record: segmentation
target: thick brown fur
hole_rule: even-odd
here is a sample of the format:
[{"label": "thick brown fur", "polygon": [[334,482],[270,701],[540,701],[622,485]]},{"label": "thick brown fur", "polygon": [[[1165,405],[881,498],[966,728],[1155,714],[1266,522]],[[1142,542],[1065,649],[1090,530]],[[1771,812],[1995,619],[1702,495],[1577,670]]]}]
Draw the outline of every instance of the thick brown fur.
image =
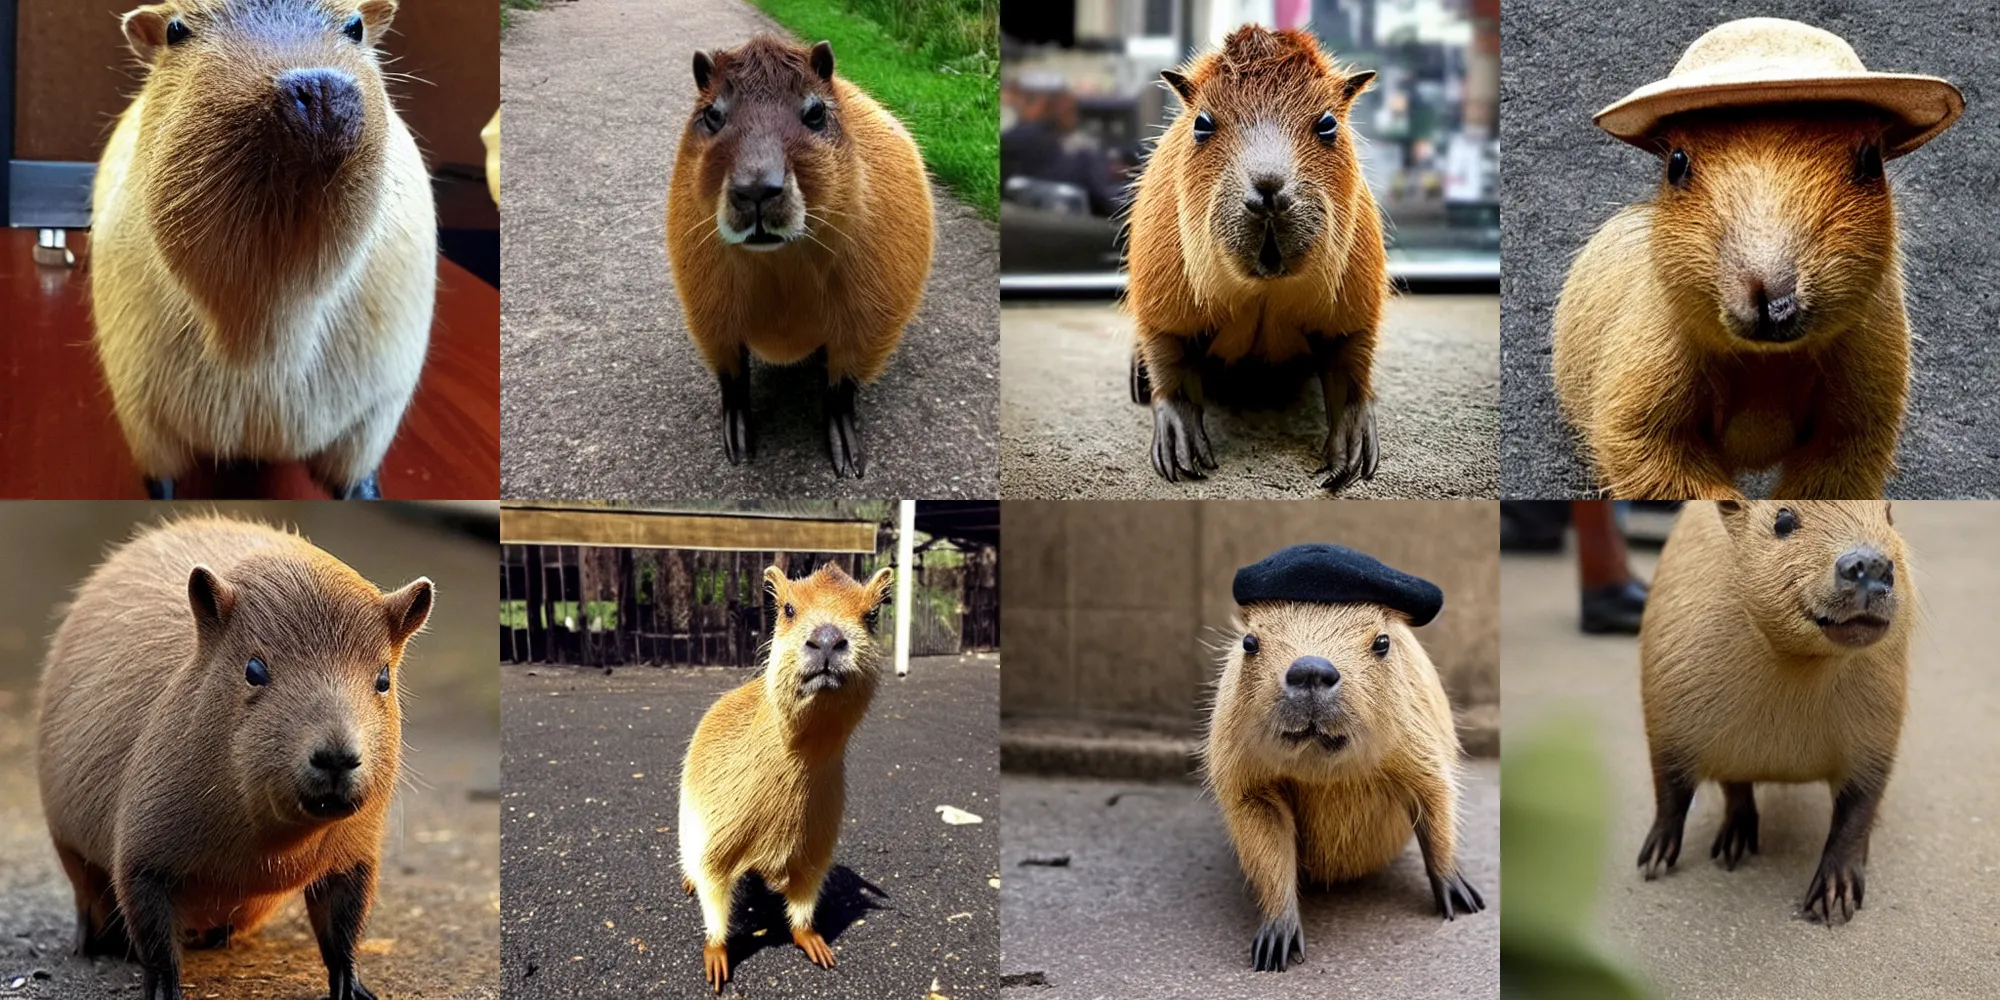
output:
[{"label": "thick brown fur", "polygon": [[[324,917],[318,900],[334,894],[333,908],[358,907],[349,926],[336,921],[320,936],[330,973],[351,975],[352,946],[372,896],[384,825],[400,769],[400,669],[407,641],[424,624],[433,600],[428,579],[384,595],[332,556],[291,534],[235,519],[195,518],[148,529],[114,550],[80,586],[52,641],[43,676],[38,758],[41,793],[51,835],[76,892],[80,951],[123,951],[126,940],[169,996],[178,996],[176,936],[213,941],[255,930],[286,897],[305,891],[317,931]],[[302,803],[314,790],[311,757],[331,745],[356,755],[346,817],[315,816]],[[245,665],[255,656],[267,664],[269,684],[247,682]],[[389,694],[376,690],[384,667],[392,676]]]},{"label": "thick brown fur", "polygon": [[[305,460],[319,482],[338,496],[375,474],[414,392],[427,348],[436,281],[436,219],[428,176],[414,140],[386,94],[378,44],[396,8],[395,0],[176,0],[127,13],[125,34],[147,73],[139,95],[121,116],[99,163],[93,198],[92,290],[98,352],[125,437],[144,476],[171,481],[199,455],[224,460]],[[316,154],[285,132],[273,110],[279,73],[316,67],[348,72],[359,85],[362,126],[347,155]],[[342,27],[357,13],[365,23],[364,42],[347,38]],[[168,42],[175,22],[189,31],[184,41]]]},{"label": "thick brown fur", "polygon": [[[929,183],[916,144],[895,117],[841,75],[824,80],[813,70],[808,48],[760,35],[739,48],[712,53],[712,72],[681,135],[668,197],[668,255],[690,333],[711,369],[720,374],[740,374],[743,348],[772,363],[795,364],[824,348],[830,380],[872,381],[879,375],[920,303],[931,264],[933,220]],[[773,140],[781,146],[789,179],[786,197],[801,227],[781,247],[758,253],[722,239],[719,223],[728,210],[726,190],[740,150]],[[816,133],[801,123],[800,105],[811,97],[823,102],[827,125]],[[704,125],[704,112],[713,106],[727,111],[720,132]]]},{"label": "thick brown fur", "polygon": [[[1229,35],[1220,50],[1201,55],[1169,80],[1181,94],[1184,110],[1167,128],[1136,183],[1128,237],[1129,308],[1136,321],[1135,397],[1159,409],[1183,401],[1192,404],[1196,452],[1160,471],[1171,478],[1199,474],[1196,462],[1213,469],[1200,421],[1200,364],[1270,363],[1318,358],[1331,428],[1326,459],[1336,477],[1347,465],[1364,472],[1348,429],[1372,413],[1372,360],[1384,300],[1389,291],[1379,209],[1362,178],[1356,136],[1347,125],[1352,102],[1372,81],[1373,72],[1352,72],[1331,62],[1308,33],[1247,26]],[[1282,275],[1256,274],[1261,238],[1244,219],[1243,203],[1250,186],[1248,154],[1254,144],[1288,180],[1293,214],[1272,233],[1282,235]],[[1317,122],[1330,111],[1340,124],[1331,143],[1316,136]],[[1214,123],[1213,137],[1197,142],[1194,122],[1204,112]]]},{"label": "thick brown fur", "polygon": [[[1461,749],[1442,682],[1403,614],[1379,605],[1261,602],[1244,607],[1223,660],[1203,753],[1206,782],[1222,811],[1246,877],[1266,921],[1257,947],[1267,949],[1266,934],[1277,932],[1276,954],[1259,954],[1259,968],[1282,968],[1291,959],[1290,936],[1299,939],[1298,896],[1301,879],[1327,884],[1352,880],[1385,868],[1416,834],[1442,914],[1481,909],[1484,902],[1459,877],[1456,855],[1458,777]],[[1318,723],[1314,738],[1300,739],[1283,694],[1286,672],[1296,659],[1322,656],[1340,671],[1336,716]],[[1378,657],[1372,650],[1378,636],[1388,636],[1388,653]],[[1257,652],[1247,653],[1241,639],[1255,636]]]},{"label": "thick brown fur", "polygon": [[[844,763],[847,741],[866,713],[879,679],[878,651],[870,637],[870,622],[888,594],[893,571],[885,566],[864,584],[853,581],[839,567],[829,563],[804,580],[790,580],[774,565],[764,573],[777,614],[765,673],[720,697],[704,716],[691,741],[682,770],[679,845],[685,885],[699,897],[705,922],[704,975],[718,992],[729,976],[726,946],[733,891],[740,877],[753,871],[785,898],[794,939],[816,964],[831,967],[834,955],[813,927],[812,918],[824,878],[830,868],[844,810]],[[827,689],[813,684],[813,642],[835,633],[846,646],[838,685]]]},{"label": "thick brown fur", "polygon": [[[1838,797],[1866,805],[1841,847],[1841,809],[1806,910],[1822,920],[1859,906],[1869,819],[1894,762],[1905,712],[1908,645],[1917,606],[1909,557],[1884,501],[1729,501],[1688,505],[1680,515],[1663,553],[1646,607],[1640,646],[1645,720],[1661,814],[1639,862],[1650,879],[1675,862],[1688,800],[1701,780],[1722,783],[1732,805],[1712,853],[1733,868],[1745,852],[1757,849],[1753,782],[1827,782]],[[1817,619],[1839,619],[1843,596],[1835,565],[1842,555],[1865,545],[1889,559],[1895,583],[1872,612],[1887,621],[1867,645],[1838,641]],[[1783,510],[1795,527],[1781,536],[1776,526]]]},{"label": "thick brown fur", "polygon": [[[1654,200],[1620,210],[1586,245],[1570,271],[1554,316],[1554,376],[1563,411],[1582,438],[1602,485],[1616,498],[1742,498],[1735,479],[1742,473],[1782,465],[1774,498],[1866,499],[1880,497],[1893,468],[1909,380],[1909,340],[1895,213],[1886,176],[1858,165],[1868,149],[1879,151],[1885,124],[1870,112],[1835,105],[1781,111],[1692,113],[1667,120],[1658,139],[1663,158],[1682,150],[1691,168],[1684,184],[1672,183],[1665,168]],[[1799,324],[1788,342],[1752,339],[1761,289],[1795,285]]]}]

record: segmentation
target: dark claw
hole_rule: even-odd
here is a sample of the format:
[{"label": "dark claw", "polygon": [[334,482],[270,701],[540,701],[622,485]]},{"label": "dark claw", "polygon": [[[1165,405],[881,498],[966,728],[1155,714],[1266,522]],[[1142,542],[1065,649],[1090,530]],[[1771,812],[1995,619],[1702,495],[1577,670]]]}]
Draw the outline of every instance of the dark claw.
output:
[{"label": "dark claw", "polygon": [[1284,971],[1289,963],[1302,962],[1305,956],[1303,932],[1295,909],[1262,925],[1253,941],[1253,967],[1255,971]]},{"label": "dark claw", "polygon": [[1758,816],[1749,785],[1743,785],[1740,790],[1735,786],[1724,786],[1728,801],[1724,819],[1711,848],[1711,858],[1721,858],[1726,870],[1734,870],[1746,853],[1758,854]]},{"label": "dark claw", "polygon": [[719,377],[722,400],[722,432],[725,455],[731,465],[738,465],[751,458],[750,411],[750,394],[747,357],[746,353],[739,373],[734,375],[724,374]]},{"label": "dark claw", "polygon": [[1340,420],[1330,427],[1323,450],[1324,466],[1315,474],[1322,474],[1321,489],[1336,493],[1358,480],[1372,479],[1379,462],[1379,453],[1376,440],[1374,406],[1372,402],[1352,402],[1343,409]]},{"label": "dark claw", "polygon": [[1456,870],[1442,876],[1429,875],[1435,902],[1442,917],[1446,920],[1454,920],[1457,913],[1473,913],[1482,911],[1485,907],[1483,898]]},{"label": "dark claw", "polygon": [[1132,402],[1144,405],[1151,403],[1151,391],[1150,380],[1143,361],[1135,353],[1130,362],[1129,387]]},{"label": "dark claw", "polygon": [[1204,428],[1202,410],[1198,405],[1184,398],[1158,400],[1154,401],[1155,429],[1152,448],[1154,468],[1158,474],[1170,481],[1205,478],[1200,468],[1217,469]]},{"label": "dark claw", "polygon": [[158,479],[146,478],[144,482],[146,492],[149,499],[158,500],[174,500],[175,482],[172,478]]},{"label": "dark claw", "polygon": [[1664,870],[1671,867],[1677,862],[1682,840],[1682,828],[1677,825],[1670,830],[1663,829],[1657,821],[1646,838],[1637,863],[1647,880],[1654,880]]},{"label": "dark claw", "polygon": [[1808,919],[1831,926],[1835,923],[1834,916],[1837,911],[1841,921],[1851,920],[1855,911],[1862,907],[1865,894],[1864,866],[1830,858],[1823,858],[1808,891],[1803,909]]},{"label": "dark claw", "polygon": [[376,996],[359,981],[352,968],[328,969],[329,989],[329,1000],[377,1000]]},{"label": "dark claw", "polygon": [[349,485],[343,490],[339,492],[338,499],[349,500],[382,500],[378,480],[378,472],[372,472],[357,482]]},{"label": "dark claw", "polygon": [[855,413],[855,396],[859,386],[851,379],[844,379],[828,387],[825,399],[825,412],[830,452],[836,476],[860,478],[865,474],[866,458]]},{"label": "dark claw", "polygon": [[149,968],[144,973],[142,991],[142,1000],[185,1000],[176,976],[163,979],[157,971]]}]

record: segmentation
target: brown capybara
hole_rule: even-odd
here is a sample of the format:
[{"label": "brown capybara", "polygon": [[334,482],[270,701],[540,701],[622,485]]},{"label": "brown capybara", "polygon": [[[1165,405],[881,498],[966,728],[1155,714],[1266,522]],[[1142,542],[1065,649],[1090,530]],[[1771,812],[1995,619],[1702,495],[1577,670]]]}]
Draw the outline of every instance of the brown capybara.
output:
[{"label": "brown capybara", "polygon": [[145,971],[141,1000],[180,1000],[180,948],[225,946],[232,934],[254,932],[284,899],[301,892],[327,969],[331,1000],[373,1000],[354,971],[354,950],[373,898],[385,820],[400,770],[400,674],[407,641],[424,625],[433,603],[433,585],[422,578],[386,595],[305,539],[261,525],[222,518],[198,518],[148,529],[113,551],[76,591],[49,649],[42,685],[38,761],[41,796],[54,844],[75,892],[82,955],[136,955]]},{"label": "brown capybara", "polygon": [[1689,805],[1700,781],[1717,781],[1724,792],[1727,810],[1710,852],[1730,869],[1759,848],[1755,782],[1827,782],[1834,796],[1830,834],[1802,907],[1809,918],[1830,923],[1861,907],[1871,826],[1895,758],[1905,712],[1908,644],[1917,602],[1908,552],[1892,524],[1889,504],[1879,501],[1723,501],[1687,505],[1669,536],[1649,597],[1641,634],[1642,694],[1658,807],[1637,863],[1649,881],[1677,862]]},{"label": "brown capybara", "polygon": [[[1371,572],[1384,572],[1437,596],[1428,614],[1383,594],[1351,593],[1336,601],[1280,599],[1276,592],[1248,593],[1241,572],[1235,589],[1241,610],[1233,629],[1241,638],[1226,649],[1202,753],[1207,786],[1216,800],[1264,920],[1252,942],[1252,966],[1259,971],[1282,971],[1305,956],[1299,905],[1301,882],[1328,884],[1353,880],[1389,866],[1415,835],[1437,907],[1444,918],[1484,909],[1484,899],[1460,874],[1457,855],[1460,746],[1442,681],[1411,628],[1433,616],[1442,599],[1435,587],[1360,556]],[[1344,559],[1360,555],[1331,545],[1294,548],[1338,550]],[[1285,549],[1260,566],[1286,557]]]},{"label": "brown capybara", "polygon": [[386,94],[379,44],[397,7],[395,0],[179,0],[138,8],[124,16],[125,36],[147,72],[139,95],[120,117],[98,166],[93,194],[92,297],[97,349],[124,436],[153,498],[172,497],[175,478],[197,460],[304,461],[317,482],[336,498],[378,498],[378,470],[417,385],[428,342],[437,273],[435,215],[429,180],[415,142]]},{"label": "brown capybara", "polygon": [[1161,138],[1137,182],[1128,235],[1128,306],[1137,323],[1131,389],[1134,402],[1151,403],[1154,416],[1152,466],[1169,481],[1217,468],[1203,422],[1204,384],[1235,383],[1234,395],[1269,399],[1278,385],[1291,390],[1303,365],[1318,373],[1329,425],[1321,486],[1332,491],[1374,475],[1378,462],[1371,372],[1379,319],[1389,289],[1379,209],[1364,181],[1348,112],[1376,74],[1342,69],[1321,52],[1310,33],[1246,26],[1229,35],[1220,50],[1198,57],[1181,72],[1162,73],[1185,107]]},{"label": "brown capybara", "polygon": [[878,377],[921,301],[933,254],[933,208],[928,179],[915,142],[896,118],[847,79],[835,76],[832,47],[823,41],[809,48],[761,35],[734,49],[695,53],[693,66],[698,99],[681,136],[668,195],[666,247],[691,338],[721,383],[724,453],[733,465],[750,457],[749,358],[784,365],[822,355],[828,372],[822,410],[836,476],[863,476],[867,460],[854,415],[857,387]]},{"label": "brown capybara", "polygon": [[1561,409],[1579,434],[1602,486],[1614,497],[1650,499],[1741,499],[1737,476],[1780,465],[1773,498],[1878,499],[1891,473],[1907,395],[1910,345],[1895,214],[1884,166],[1882,113],[1842,104],[1687,113],[1664,120],[1658,140],[1663,168],[1654,200],[1622,209],[1591,238],[1571,268],[1555,312],[1553,368]]},{"label": "brown capybara", "polygon": [[704,715],[694,734],[683,765],[679,809],[679,849],[685,890],[699,897],[705,926],[704,975],[718,993],[731,973],[726,945],[734,886],[744,874],[754,872],[785,898],[793,939],[816,965],[833,967],[833,950],[812,926],[822,882],[830,868],[844,810],[844,764],[847,741],[866,713],[879,680],[878,650],[870,638],[878,612],[888,597],[894,570],[882,567],[863,585],[834,565],[829,563],[807,578],[792,581],[775,565],[764,572],[770,601],[777,610],[765,673],[723,695]]}]

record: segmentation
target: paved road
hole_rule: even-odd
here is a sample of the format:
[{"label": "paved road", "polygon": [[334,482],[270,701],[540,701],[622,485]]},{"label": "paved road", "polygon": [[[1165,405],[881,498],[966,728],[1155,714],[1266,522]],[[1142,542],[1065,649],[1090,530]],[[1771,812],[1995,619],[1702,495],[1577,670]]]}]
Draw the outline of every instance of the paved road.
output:
[{"label": "paved road", "polygon": [[[1302,903],[1308,960],[1280,974],[1250,972],[1249,944],[1259,920],[1215,805],[1190,784],[1121,783],[1008,775],[1003,779],[1003,984],[1011,1000],[1085,1000],[1144,997],[1165,1000],[1363,997],[1432,998],[1495,997],[1499,987],[1499,792],[1497,760],[1474,760],[1467,768],[1462,855],[1465,874],[1488,900],[1488,910],[1447,923],[1437,918],[1416,848],[1411,845],[1390,869],[1343,887],[1306,893]],[[1070,857],[1068,866],[1023,865],[1023,860]]]},{"label": "paved road", "polygon": [[[500,778],[492,606],[489,598],[497,548],[380,516],[381,512],[327,503],[281,505],[279,513],[378,585],[396,586],[421,573],[438,584],[437,611],[407,660],[405,715],[406,772],[384,849],[380,891],[357,964],[362,980],[384,998],[498,999],[499,837],[496,799]],[[71,889],[50,846],[32,762],[34,691],[54,606],[97,560],[107,542],[128,536],[133,519],[159,517],[161,504],[24,502],[0,505],[0,553],[10,565],[37,567],[35,572],[0,575],[0,997],[73,998],[138,995],[142,971],[131,961],[71,957],[75,924]],[[257,938],[240,938],[226,951],[188,952],[182,977],[187,996],[255,1000],[311,1000],[326,996],[326,977],[300,902],[288,903]],[[270,507],[202,504],[201,509],[269,511]]]},{"label": "paved road", "polygon": [[2000,623],[1992,613],[1993,569],[2000,552],[2000,504],[1897,503],[1896,520],[1912,549],[1924,608],[1912,653],[1909,712],[1899,759],[1872,838],[1865,908],[1849,924],[1829,929],[1796,917],[1825,839],[1831,800],[1823,786],[1759,786],[1760,852],[1729,873],[1705,855],[1721,817],[1721,793],[1709,784],[1696,795],[1681,862],[1673,872],[1650,884],[1632,867],[1654,811],[1638,688],[1636,639],[1585,637],[1576,630],[1574,556],[1508,556],[1502,560],[1504,731],[1518,734],[1560,711],[1594,723],[1612,786],[1612,831],[1596,919],[1607,945],[1652,978],[1662,998],[1754,997],[1775,1000],[1864,997],[1886,1000],[2000,997],[2000,955],[1986,910],[2000,890],[2000,795],[1988,763],[2000,754],[2000,687],[1993,682],[1992,651],[2000,642]]},{"label": "paved road", "polygon": [[[502,684],[505,743],[503,968],[510,997],[636,996],[711,997],[701,974],[702,923],[698,903],[681,892],[676,829],[680,762],[698,719],[719,695],[750,676],[738,670],[629,668],[612,675],[559,668],[504,667]],[[822,971],[789,943],[782,902],[761,888],[739,887],[739,906],[729,996],[922,1000],[934,981],[949,1000],[996,997],[999,894],[989,882],[998,876],[997,655],[917,659],[906,680],[887,679],[849,749],[847,819],[820,912],[839,965]],[[981,824],[954,826],[940,822],[937,805],[954,805],[984,818]]]},{"label": "paved road", "polygon": [[693,110],[692,53],[780,30],[745,3],[708,0],[593,0],[519,13],[501,45],[504,118],[501,494],[510,498],[577,497],[634,500],[706,498],[995,496],[998,447],[997,234],[995,228],[938,188],[938,244],[925,302],[879,382],[862,390],[858,406],[870,458],[866,479],[834,479],[818,407],[822,376],[801,368],[754,370],[752,399],[757,453],[751,465],[729,466],[721,447],[719,393],[684,328],[664,253],[665,194],[681,124]]},{"label": "paved road", "polygon": [[[1008,307],[1002,311],[1002,490],[1012,498],[1320,498],[1316,470],[1327,427],[1315,382],[1309,382],[1294,405],[1279,411],[1236,413],[1210,406],[1206,425],[1220,468],[1197,482],[1170,483],[1156,476],[1149,461],[1152,419],[1147,409],[1130,402],[1127,381],[1132,322],[1112,305]],[[1497,299],[1471,296],[1399,296],[1388,307],[1377,358],[1378,430],[1382,460],[1376,478],[1341,493],[1354,498],[1493,497],[1500,481],[1496,444],[1500,390]]]},{"label": "paved road", "polygon": [[[1649,198],[1657,183],[1658,161],[1591,125],[1591,114],[1640,85],[1665,75],[1688,44],[1713,25],[1742,16],[1776,16],[1770,3],[1718,0],[1695,10],[1684,6],[1569,0],[1504,6],[1502,32],[1503,371],[1502,497],[1551,498],[1584,495],[1594,488],[1554,399],[1549,357],[1553,308],[1569,263],[1594,230],[1620,206]],[[2000,264],[1991,253],[1993,217],[2000,198],[2000,134],[1993,126],[1992,109],[2000,68],[1990,8],[1979,5],[1850,3],[1843,0],[1795,0],[1782,13],[1846,37],[1869,68],[1946,76],[1965,92],[1967,111],[1955,126],[1917,152],[1888,165],[1901,223],[1914,343],[1912,393],[1898,459],[1903,474],[1888,486],[1891,497],[2000,497],[2000,352],[1992,337],[2000,306]]]}]

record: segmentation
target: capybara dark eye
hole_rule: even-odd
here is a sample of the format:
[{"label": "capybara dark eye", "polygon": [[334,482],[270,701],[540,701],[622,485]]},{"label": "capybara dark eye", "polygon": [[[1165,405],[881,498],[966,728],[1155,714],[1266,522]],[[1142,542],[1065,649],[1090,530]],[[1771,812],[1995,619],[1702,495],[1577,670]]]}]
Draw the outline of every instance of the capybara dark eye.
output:
[{"label": "capybara dark eye", "polygon": [[1667,172],[1667,180],[1676,187],[1686,187],[1691,175],[1691,163],[1686,151],[1679,149],[1674,149],[1668,159]]},{"label": "capybara dark eye", "polygon": [[1872,184],[1882,179],[1884,171],[1881,147],[1875,143],[1869,143],[1860,150],[1856,160],[1854,175],[1855,181],[1860,184]]},{"label": "capybara dark eye", "polygon": [[826,126],[826,110],[824,104],[815,98],[803,110],[801,117],[802,123],[808,128],[816,132],[823,131]]},{"label": "capybara dark eye", "polygon": [[1246,634],[1242,640],[1242,645],[1246,654],[1256,654],[1260,647],[1258,639],[1254,635]]},{"label": "capybara dark eye", "polygon": [[350,18],[343,27],[343,33],[351,40],[358,43],[363,41],[365,36],[365,28],[364,21],[361,15],[357,13]]},{"label": "capybara dark eye", "polygon": [[381,669],[375,681],[375,690],[379,693],[386,694],[390,688],[390,671],[389,666],[385,664]]},{"label": "capybara dark eye", "polygon": [[1331,142],[1337,136],[1339,124],[1338,119],[1329,111],[1323,113],[1319,118],[1315,126],[1315,135],[1323,142]]},{"label": "capybara dark eye", "polygon": [[702,109],[700,117],[703,124],[711,133],[718,132],[726,125],[726,116],[712,104]]},{"label": "capybara dark eye", "polygon": [[270,678],[267,666],[261,658],[253,656],[247,663],[245,674],[247,682],[254,686],[264,686],[269,684]]},{"label": "capybara dark eye", "polygon": [[1193,124],[1193,134],[1196,142],[1205,142],[1214,135],[1215,125],[1213,119],[1205,110],[1196,114]]},{"label": "capybara dark eye", "polygon": [[1385,657],[1389,651],[1390,647],[1390,637],[1385,633],[1377,635],[1372,645],[1372,651],[1378,658]]},{"label": "capybara dark eye", "polygon": [[1776,515],[1774,526],[1775,534],[1779,537],[1786,537],[1793,533],[1798,527],[1798,517],[1790,508],[1781,508]]},{"label": "capybara dark eye", "polygon": [[166,40],[168,45],[176,45],[187,40],[191,35],[191,31],[178,19],[168,21],[166,32]]},{"label": "capybara dark eye", "polygon": [[790,603],[786,603],[783,607],[784,616],[788,619],[794,618],[796,614],[794,606]]}]

